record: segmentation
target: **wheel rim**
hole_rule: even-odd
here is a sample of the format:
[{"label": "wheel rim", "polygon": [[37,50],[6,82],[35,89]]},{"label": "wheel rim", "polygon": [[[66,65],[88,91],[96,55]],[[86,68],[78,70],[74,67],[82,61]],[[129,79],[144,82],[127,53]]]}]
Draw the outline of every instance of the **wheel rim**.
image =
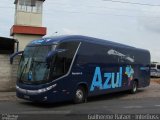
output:
[{"label": "wheel rim", "polygon": [[83,91],[79,89],[76,91],[76,98],[81,101],[83,98]]},{"label": "wheel rim", "polygon": [[136,92],[137,90],[137,85],[135,81],[133,88],[133,92]]}]

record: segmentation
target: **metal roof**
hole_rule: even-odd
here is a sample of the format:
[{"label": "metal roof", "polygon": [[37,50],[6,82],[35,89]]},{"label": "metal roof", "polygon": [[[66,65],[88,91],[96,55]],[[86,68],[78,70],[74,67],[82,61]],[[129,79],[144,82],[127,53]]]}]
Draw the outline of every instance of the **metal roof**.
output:
[{"label": "metal roof", "polygon": [[15,41],[15,39],[11,38],[4,37],[0,37],[0,40],[6,40],[11,41]]}]

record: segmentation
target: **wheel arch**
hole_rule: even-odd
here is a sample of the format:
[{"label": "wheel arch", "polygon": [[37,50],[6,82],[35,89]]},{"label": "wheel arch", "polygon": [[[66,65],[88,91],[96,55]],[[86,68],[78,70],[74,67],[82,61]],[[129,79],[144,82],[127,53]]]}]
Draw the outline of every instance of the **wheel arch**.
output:
[{"label": "wheel arch", "polygon": [[140,79],[136,78],[132,80],[135,81],[136,81],[139,88],[139,80]]},{"label": "wheel arch", "polygon": [[88,95],[89,89],[88,88],[88,84],[85,82],[81,82],[77,84],[76,88],[80,87],[80,86],[84,88],[86,92],[87,96]]}]

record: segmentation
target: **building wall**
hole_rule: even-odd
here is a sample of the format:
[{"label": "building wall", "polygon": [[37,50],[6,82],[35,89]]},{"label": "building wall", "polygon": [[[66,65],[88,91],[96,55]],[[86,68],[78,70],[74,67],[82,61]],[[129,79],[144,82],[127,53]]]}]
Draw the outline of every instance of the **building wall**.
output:
[{"label": "building wall", "polygon": [[15,85],[17,77],[18,63],[19,65],[20,56],[17,56],[14,61],[12,65],[10,63],[10,59],[9,61],[10,55],[1,55],[0,53],[0,91],[14,91],[15,89]]},{"label": "building wall", "polygon": [[41,27],[42,25],[42,14],[37,13],[25,12],[18,11],[15,16],[16,17],[15,20],[15,25],[32,26]]},{"label": "building wall", "polygon": [[14,37],[15,40],[16,38],[19,42],[19,51],[23,51],[26,45],[33,40],[34,40],[42,38],[42,36],[38,35],[29,35],[19,34],[15,34]]}]

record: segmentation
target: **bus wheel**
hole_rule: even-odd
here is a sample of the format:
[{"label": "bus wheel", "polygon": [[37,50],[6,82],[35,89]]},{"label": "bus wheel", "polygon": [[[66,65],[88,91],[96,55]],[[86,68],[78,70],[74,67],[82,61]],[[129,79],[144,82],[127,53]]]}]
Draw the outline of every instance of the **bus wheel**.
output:
[{"label": "bus wheel", "polygon": [[134,94],[137,92],[138,88],[138,82],[137,81],[133,81],[132,86],[131,93]]},{"label": "bus wheel", "polygon": [[86,98],[86,93],[84,87],[80,86],[79,86],[76,91],[74,97],[74,103],[76,103],[76,104],[85,102]]}]

